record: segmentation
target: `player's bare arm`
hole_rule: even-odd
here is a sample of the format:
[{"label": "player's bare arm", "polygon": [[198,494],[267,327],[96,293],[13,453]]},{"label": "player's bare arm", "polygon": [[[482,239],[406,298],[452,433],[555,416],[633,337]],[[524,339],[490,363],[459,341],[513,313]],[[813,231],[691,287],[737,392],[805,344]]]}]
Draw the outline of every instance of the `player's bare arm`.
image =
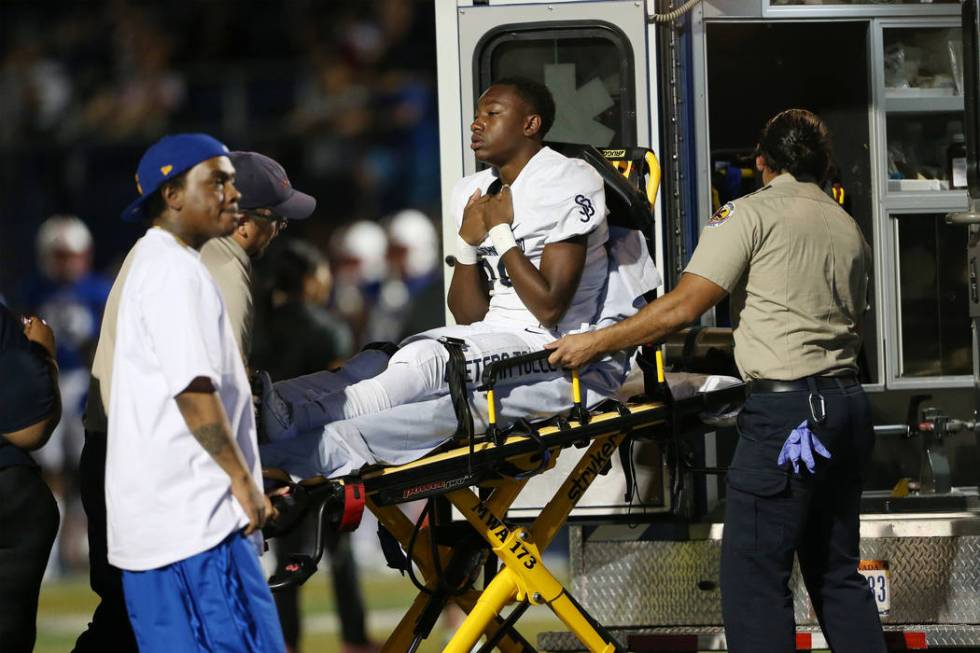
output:
[{"label": "player's bare arm", "polygon": [[631,347],[662,340],[666,336],[695,321],[706,311],[716,305],[727,295],[726,291],[715,283],[697,275],[685,273],[675,289],[643,308],[635,315],[612,326],[589,333],[570,335],[544,346],[554,350],[548,361],[553,364],[569,368],[577,368],[606,354]]},{"label": "player's bare arm", "polygon": [[[467,264],[456,261],[447,298],[448,306],[458,324],[470,324],[483,319],[489,307],[489,291],[487,283],[477,264]],[[486,237],[488,229],[485,224],[484,213],[490,196],[483,196],[478,188],[467,201],[459,234],[460,238],[471,246],[478,246]]]},{"label": "player's bare arm", "polygon": [[191,433],[211,457],[230,477],[232,494],[243,508],[250,522],[244,533],[249,534],[261,527],[271,515],[272,509],[268,498],[262,494],[252,478],[240,449],[232,434],[226,413],[214,387],[208,378],[198,377],[182,392],[176,396],[177,405]]},{"label": "player's bare arm", "polygon": [[[534,266],[518,247],[513,247],[502,255],[502,260],[514,289],[524,304],[543,326],[551,328],[558,324],[570,305],[584,270],[587,252],[587,236],[583,235],[547,245],[542,254],[540,270]],[[501,192],[488,200],[485,215],[487,231],[500,224],[512,225],[514,217],[511,192],[509,186],[504,186]]]}]

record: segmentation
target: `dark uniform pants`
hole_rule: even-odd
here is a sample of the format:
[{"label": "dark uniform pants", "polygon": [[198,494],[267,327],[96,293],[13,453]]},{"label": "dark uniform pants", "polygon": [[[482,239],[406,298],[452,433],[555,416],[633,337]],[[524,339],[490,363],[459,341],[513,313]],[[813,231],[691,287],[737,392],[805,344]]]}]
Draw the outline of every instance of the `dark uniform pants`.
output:
[{"label": "dark uniform pants", "polygon": [[[834,653],[878,653],[886,650],[876,606],[866,580],[858,572],[859,510],[863,471],[870,458],[874,440],[869,404],[859,383],[851,381],[820,390],[824,398],[826,420],[817,425],[812,418],[808,391],[750,394],[738,419],[739,440],[728,475],[728,492],[721,565],[722,604],[728,650],[734,653],[787,653],[795,650],[795,626],[792,594],[788,586],[795,552],[799,559],[802,575],[825,637]],[[784,442],[792,430],[809,417],[811,428],[832,454],[829,460],[817,456],[816,473],[810,474],[801,462],[799,474],[782,470],[776,462]]]},{"label": "dark uniform pants", "polygon": [[90,583],[93,590],[101,599],[86,630],[78,638],[72,653],[113,651],[117,653],[137,653],[137,645],[129,619],[124,600],[121,571],[109,563],[107,557],[107,526],[105,489],[106,433],[87,431],[79,465],[82,504],[88,520]]},{"label": "dark uniform pants", "polygon": [[4,653],[28,653],[34,649],[36,633],[36,619],[40,586],[59,523],[59,512],[52,493],[41,477],[39,469],[26,466],[13,466],[0,469],[0,650]]}]

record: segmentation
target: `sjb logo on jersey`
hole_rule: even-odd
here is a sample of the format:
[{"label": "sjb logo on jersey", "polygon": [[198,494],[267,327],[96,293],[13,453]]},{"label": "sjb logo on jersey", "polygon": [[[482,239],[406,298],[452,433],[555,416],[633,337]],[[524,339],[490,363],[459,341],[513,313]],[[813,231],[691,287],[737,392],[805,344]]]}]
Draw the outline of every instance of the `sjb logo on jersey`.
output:
[{"label": "sjb logo on jersey", "polygon": [[595,209],[590,199],[580,194],[575,196],[574,201],[579,207],[579,212],[583,217],[579,219],[583,222],[588,222],[590,218],[594,216],[595,212]]}]

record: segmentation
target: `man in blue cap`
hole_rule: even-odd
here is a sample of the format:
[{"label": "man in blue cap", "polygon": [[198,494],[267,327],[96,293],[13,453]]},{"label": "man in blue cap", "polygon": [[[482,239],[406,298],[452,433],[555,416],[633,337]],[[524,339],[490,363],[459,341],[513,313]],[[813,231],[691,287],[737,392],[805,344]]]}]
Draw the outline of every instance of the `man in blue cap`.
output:
[{"label": "man in blue cap", "polygon": [[139,196],[123,213],[123,220],[152,220],[153,226],[130,252],[110,295],[95,362],[88,412],[102,414],[86,422],[87,429],[108,421],[105,487],[109,563],[121,569],[126,606],[140,651],[211,650],[284,651],[284,645],[274,605],[256,556],[262,541],[258,532],[271,510],[258,483],[260,474],[250,393],[245,371],[219,291],[200,259],[200,248],[210,239],[230,234],[240,219],[234,169],[226,146],[204,134],[180,134],[164,138],[146,151],[136,173]]},{"label": "man in blue cap", "polygon": [[259,153],[235,151],[229,155],[236,172],[236,185],[241,193],[239,204],[242,216],[230,235],[208,241],[201,250],[201,260],[217,282],[246,366],[250,357],[254,314],[251,281],[251,260],[261,257],[270,243],[287,225],[289,220],[305,220],[315,211],[316,199],[293,188],[284,168],[276,161]]}]

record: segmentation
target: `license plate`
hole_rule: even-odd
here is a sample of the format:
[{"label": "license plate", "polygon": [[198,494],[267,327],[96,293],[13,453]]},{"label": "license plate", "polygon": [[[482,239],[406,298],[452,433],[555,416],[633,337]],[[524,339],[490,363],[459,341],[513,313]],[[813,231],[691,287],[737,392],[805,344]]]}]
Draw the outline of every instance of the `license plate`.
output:
[{"label": "license plate", "polygon": [[857,569],[866,579],[877,604],[879,615],[885,616],[889,614],[891,599],[889,565],[887,560],[861,560]]}]

